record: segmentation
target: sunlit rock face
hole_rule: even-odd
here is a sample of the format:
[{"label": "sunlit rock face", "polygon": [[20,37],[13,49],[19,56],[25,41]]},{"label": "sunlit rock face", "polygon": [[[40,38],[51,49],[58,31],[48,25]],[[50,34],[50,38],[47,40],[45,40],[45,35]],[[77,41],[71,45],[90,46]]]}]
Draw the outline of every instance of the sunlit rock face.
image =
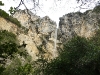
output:
[{"label": "sunlit rock face", "polygon": [[88,11],[84,13],[77,12],[75,13],[71,13],[67,14],[62,17],[60,17],[59,28],[58,39],[63,42],[67,41],[68,40],[74,36],[76,35],[88,38],[92,37],[95,33],[95,31],[99,29],[99,25],[100,25],[98,21],[100,21],[100,14],[98,14],[94,12],[91,10],[92,11]]},{"label": "sunlit rock face", "polygon": [[0,30],[6,30],[10,32],[13,32],[15,35],[17,33],[18,27],[14,24],[10,22],[9,22],[3,18],[1,16],[0,19]]},{"label": "sunlit rock face", "polygon": [[32,21],[34,21],[38,19],[40,17],[27,10],[17,10],[17,12],[12,16],[16,18],[17,18],[18,22],[19,20],[22,25],[23,26],[27,28],[29,28],[31,22],[30,18],[31,16]]},{"label": "sunlit rock face", "polygon": [[[55,53],[57,56],[57,52],[54,52],[55,47],[54,49],[55,35],[55,33],[56,23],[53,21],[47,16],[46,16],[42,18],[41,18],[38,16],[37,16],[29,11],[25,10],[18,10],[13,16],[13,17],[18,19],[22,25],[23,26],[28,29],[29,29],[28,32],[28,34],[19,34],[18,37],[19,40],[22,45],[23,40],[27,45],[26,48],[31,55],[31,56],[36,57],[36,56],[38,57],[42,55],[43,56],[46,58],[54,58]],[[39,50],[40,46],[42,49],[42,51]]]}]

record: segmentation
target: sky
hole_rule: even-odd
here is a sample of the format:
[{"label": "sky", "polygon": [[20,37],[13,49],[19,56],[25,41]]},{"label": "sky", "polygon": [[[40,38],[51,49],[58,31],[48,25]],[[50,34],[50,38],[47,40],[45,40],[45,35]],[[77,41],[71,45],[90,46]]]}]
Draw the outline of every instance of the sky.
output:
[{"label": "sky", "polygon": [[[61,17],[66,14],[72,12],[80,11],[83,12],[89,9],[92,9],[95,5],[96,2],[100,0],[91,0],[92,1],[88,3],[85,5],[81,7],[84,8],[80,10],[79,5],[80,7],[81,3],[77,3],[76,0],[40,0],[39,4],[39,8],[37,5],[35,9],[36,10],[31,10],[31,11],[41,17],[48,16],[53,20],[56,21],[57,25],[59,21],[59,17]],[[4,6],[0,7],[1,8],[8,12],[8,11],[11,6],[14,7],[18,6],[18,5],[20,2],[20,0],[0,0],[1,1],[5,4]],[[34,6],[32,2],[32,0],[24,0],[26,5],[29,9],[33,8]],[[20,5],[20,9],[24,9],[26,8],[22,5],[21,7]],[[89,1],[91,1],[89,0],[87,0]]]}]

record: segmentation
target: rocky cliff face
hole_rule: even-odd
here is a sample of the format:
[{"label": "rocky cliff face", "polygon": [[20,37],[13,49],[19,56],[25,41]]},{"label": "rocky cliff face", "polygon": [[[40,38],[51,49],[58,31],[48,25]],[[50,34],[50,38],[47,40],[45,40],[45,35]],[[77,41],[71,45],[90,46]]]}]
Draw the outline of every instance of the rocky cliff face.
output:
[{"label": "rocky cliff face", "polygon": [[[53,58],[58,55],[58,50],[62,47],[62,43],[63,44],[68,41],[68,40],[76,35],[88,38],[93,37],[91,36],[95,35],[95,31],[99,29],[100,23],[100,16],[99,12],[98,14],[92,11],[88,11],[84,13],[76,12],[78,13],[71,13],[67,14],[60,18],[59,24],[59,28],[57,32],[57,41],[56,38],[56,23],[53,21],[47,16],[41,18],[38,16],[37,16],[29,11],[25,10],[18,10],[13,16],[13,17],[18,19],[23,27],[26,27],[23,29],[18,27],[14,24],[8,21],[1,17],[0,18],[0,29],[3,30],[7,30],[14,33],[17,37],[19,41],[20,45],[22,45],[24,41],[26,45],[27,44],[25,48],[32,57],[34,61],[35,60],[42,56],[44,56],[46,58]],[[57,46],[57,50],[56,52],[54,45],[55,47],[55,39],[56,41]]]},{"label": "rocky cliff face", "polygon": [[[31,55],[36,58],[37,57],[42,55],[43,56],[47,58],[51,57],[49,58],[51,58],[56,55],[57,55],[57,52],[54,52],[54,48],[55,50],[54,46],[55,36],[56,23],[53,21],[47,16],[46,16],[42,18],[39,18],[41,17],[35,15],[29,11],[23,10],[24,11],[20,10],[16,12],[13,17],[17,18],[20,22],[22,25],[23,26],[27,29],[29,29],[28,32],[28,34],[27,35],[21,34],[18,35],[18,38],[21,44],[23,41],[27,44],[26,48]],[[42,49],[41,51],[39,50],[41,47]]]},{"label": "rocky cliff face", "polygon": [[[88,11],[84,13],[77,12],[75,13],[71,13],[67,14],[60,18],[59,26],[59,30],[58,39],[59,40],[63,42],[66,41],[76,35],[88,38],[93,37],[91,36],[95,35],[95,31],[99,29],[100,22],[99,24],[100,19],[100,15],[98,12],[98,14],[94,12],[91,10],[89,11]],[[60,36],[61,35],[63,36]]]}]

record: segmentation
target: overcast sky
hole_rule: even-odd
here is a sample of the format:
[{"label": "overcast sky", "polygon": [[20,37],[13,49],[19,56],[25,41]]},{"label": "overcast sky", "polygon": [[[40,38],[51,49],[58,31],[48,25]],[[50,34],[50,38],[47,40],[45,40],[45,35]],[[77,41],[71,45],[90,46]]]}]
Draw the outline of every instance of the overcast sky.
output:
[{"label": "overcast sky", "polygon": [[[89,4],[82,7],[86,9],[82,9],[80,10],[80,8],[77,8],[80,4],[81,3],[77,4],[76,0],[40,0],[39,7],[36,7],[36,10],[38,11],[34,12],[34,10],[32,10],[34,13],[42,17],[46,16],[47,15],[53,20],[57,22],[58,24],[59,20],[59,16],[60,17],[70,12],[81,11],[83,12],[88,9],[90,8],[90,9],[94,7],[94,4],[98,1],[100,0],[92,0],[90,5],[89,3],[87,3]],[[11,6],[15,7],[18,6],[18,5],[20,1],[21,0],[1,0],[5,5],[2,7],[1,8],[7,11],[8,11]],[[32,4],[31,0],[25,0],[26,6],[31,9],[32,8],[34,7],[33,2]],[[24,9],[26,7],[22,6],[21,5],[20,9]],[[93,2],[94,1],[96,2]],[[87,7],[88,5],[88,8]]]}]

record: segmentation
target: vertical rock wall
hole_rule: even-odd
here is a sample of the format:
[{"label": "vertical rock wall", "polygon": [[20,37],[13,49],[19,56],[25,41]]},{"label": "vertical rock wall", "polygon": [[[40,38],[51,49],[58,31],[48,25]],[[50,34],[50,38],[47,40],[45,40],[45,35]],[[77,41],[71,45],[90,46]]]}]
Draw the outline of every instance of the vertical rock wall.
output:
[{"label": "vertical rock wall", "polygon": [[[93,37],[91,36],[95,35],[95,31],[99,29],[99,25],[100,25],[98,22],[100,19],[100,14],[98,14],[94,12],[91,10],[92,11],[88,11],[84,13],[77,12],[75,13],[71,13],[67,14],[60,18],[59,26],[59,30],[58,39],[63,42],[67,41],[68,40],[74,36],[76,35],[88,38]],[[60,34],[61,35],[63,36],[59,36]]]},{"label": "vertical rock wall", "polygon": [[[27,45],[26,48],[31,55],[36,58],[36,56],[41,56],[41,55],[45,57],[46,58],[51,57],[49,58],[53,58],[55,54],[56,55],[57,55],[57,51],[55,52],[54,53],[54,49],[55,35],[56,23],[53,21],[47,16],[46,16],[42,18],[39,18],[41,17],[35,15],[29,11],[28,12],[25,10],[18,10],[14,15],[13,17],[18,19],[22,25],[23,26],[28,29],[29,29],[28,33],[27,35],[21,34],[18,35],[18,38],[21,44],[24,40]],[[40,46],[42,49],[42,51],[39,50]]]}]

